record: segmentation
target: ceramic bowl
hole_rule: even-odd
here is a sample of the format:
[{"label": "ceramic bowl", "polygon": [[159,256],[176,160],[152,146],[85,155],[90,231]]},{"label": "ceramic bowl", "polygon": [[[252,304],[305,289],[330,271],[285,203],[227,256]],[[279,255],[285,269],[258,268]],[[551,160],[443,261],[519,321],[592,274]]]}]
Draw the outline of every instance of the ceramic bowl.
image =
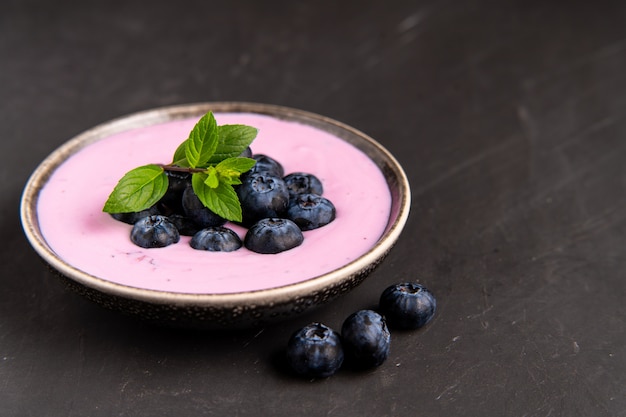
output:
[{"label": "ceramic bowl", "polygon": [[[409,215],[410,205],[410,187],[404,171],[395,158],[381,145],[365,134],[347,125],[323,116],[295,109],[273,105],[239,102],[213,102],[166,107],[132,114],[97,126],[71,139],[52,153],[39,165],[26,184],[21,201],[21,218],[25,234],[32,246],[42,259],[71,290],[104,307],[154,322],[206,328],[232,328],[265,325],[294,316],[323,305],[355,288],[381,263],[398,239]],[[353,145],[367,155],[382,172],[391,195],[391,210],[384,233],[368,251],[356,259],[327,273],[296,283],[258,290],[227,293],[209,293],[193,294],[133,287],[113,282],[88,273],[64,261],[48,244],[41,231],[37,216],[37,204],[43,188],[54,171],[71,156],[85,147],[103,138],[135,128],[149,126],[169,121],[202,116],[208,111],[230,113],[253,113],[305,124],[327,132]]]}]

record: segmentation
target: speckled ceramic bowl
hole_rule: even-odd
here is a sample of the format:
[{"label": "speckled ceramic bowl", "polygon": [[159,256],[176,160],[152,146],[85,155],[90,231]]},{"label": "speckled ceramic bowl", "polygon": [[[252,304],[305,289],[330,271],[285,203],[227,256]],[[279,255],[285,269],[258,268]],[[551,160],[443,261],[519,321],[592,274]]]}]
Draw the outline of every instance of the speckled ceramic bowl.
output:
[{"label": "speckled ceramic bowl", "polygon": [[[263,325],[293,316],[326,303],[356,287],[379,265],[396,242],[408,218],[410,207],[410,188],[404,172],[394,157],[376,141],[356,129],[326,117],[299,110],[272,105],[235,102],[220,102],[174,106],[137,113],[99,125],[71,139],[45,159],[32,175],[25,187],[21,203],[21,219],[26,236],[35,250],[68,287],[85,297],[105,307],[155,322],[207,328],[227,328]],[[372,248],[355,260],[327,273],[297,283],[258,290],[229,293],[208,293],[194,294],[172,291],[164,291],[126,286],[87,273],[66,262],[50,247],[41,231],[37,215],[37,205],[42,191],[53,172],[71,156],[88,145],[120,132],[170,121],[203,116],[208,110],[217,113],[254,113],[305,124],[327,132],[357,147],[373,161],[385,178],[391,195],[392,204],[385,231]]]}]

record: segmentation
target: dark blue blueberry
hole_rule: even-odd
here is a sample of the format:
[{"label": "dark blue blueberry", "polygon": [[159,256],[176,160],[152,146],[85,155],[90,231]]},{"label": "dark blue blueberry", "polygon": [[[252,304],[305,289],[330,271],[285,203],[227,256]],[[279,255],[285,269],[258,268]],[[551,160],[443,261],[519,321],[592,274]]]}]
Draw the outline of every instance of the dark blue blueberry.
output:
[{"label": "dark blue blueberry", "polygon": [[262,154],[255,154],[251,157],[256,160],[256,164],[245,174],[248,175],[255,173],[265,173],[282,178],[284,175],[284,169],[282,165],[276,160],[266,155]]},{"label": "dark blue blueberry", "polygon": [[296,172],[283,177],[291,197],[301,194],[309,194],[309,193],[321,195],[323,194],[323,187],[320,180],[312,174],[300,172]]},{"label": "dark blue blueberry", "polygon": [[162,214],[169,216],[172,214],[183,214],[182,200],[185,189],[191,185],[191,174],[187,172],[170,171],[166,170],[165,172],[168,178],[168,188],[165,194],[158,203]]},{"label": "dark blue blueberry", "polygon": [[184,191],[182,200],[182,204],[185,216],[195,223],[201,228],[220,226],[226,223],[226,220],[215,213],[205,206],[195,194],[192,187],[188,186]]},{"label": "dark blue blueberry", "polygon": [[236,189],[242,208],[242,224],[249,226],[261,219],[271,217],[283,217],[287,210],[289,202],[289,194],[282,178],[265,173],[255,173],[245,177],[240,185]]},{"label": "dark blue blueberry", "polygon": [[144,248],[155,248],[164,247],[178,242],[180,238],[179,232],[176,228],[165,216],[157,215],[152,215],[139,220],[134,225],[131,231],[131,241],[137,245]]},{"label": "dark blue blueberry", "polygon": [[202,229],[202,228],[186,216],[179,214],[172,214],[167,216],[169,220],[173,223],[181,235],[186,236],[192,236]]},{"label": "dark blue blueberry", "polygon": [[298,246],[302,243],[304,238],[301,231],[296,224],[287,219],[277,218],[267,218],[259,221],[249,228],[244,238],[244,243],[245,247],[254,252],[265,254],[274,254],[288,250]]},{"label": "dark blue blueberry", "polygon": [[298,225],[302,231],[315,229],[326,225],[335,220],[336,210],[331,201],[316,194],[301,194],[289,200],[290,202],[286,217]]},{"label": "dark blue blueberry", "polygon": [[219,227],[211,227],[203,229],[195,234],[190,241],[191,248],[216,252],[231,252],[239,249],[242,245],[241,239],[239,237],[233,230],[221,226]]},{"label": "dark blue blueberry", "polygon": [[359,368],[369,368],[381,365],[389,357],[391,336],[383,316],[371,310],[360,310],[350,315],[343,323],[341,333],[344,348],[347,359],[351,360],[353,365]]},{"label": "dark blue blueberry", "polygon": [[293,333],[288,342],[286,353],[288,362],[291,367],[297,374],[309,377],[328,377],[332,375],[340,369],[344,359],[344,354],[341,341],[339,334],[324,324],[318,323],[312,323]]},{"label": "dark blue blueberry", "polygon": [[153,206],[145,210],[137,212],[121,213],[114,213],[110,215],[117,220],[125,223],[133,225],[139,220],[145,217],[152,215],[156,215],[161,214],[157,206],[157,205],[153,205]]},{"label": "dark blue blueberry", "polygon": [[433,294],[425,287],[417,283],[410,282],[392,285],[385,289],[381,295],[379,303],[379,308],[381,312],[386,318],[391,328],[408,329],[416,329],[421,327],[428,323],[433,318],[436,308],[436,300]]}]

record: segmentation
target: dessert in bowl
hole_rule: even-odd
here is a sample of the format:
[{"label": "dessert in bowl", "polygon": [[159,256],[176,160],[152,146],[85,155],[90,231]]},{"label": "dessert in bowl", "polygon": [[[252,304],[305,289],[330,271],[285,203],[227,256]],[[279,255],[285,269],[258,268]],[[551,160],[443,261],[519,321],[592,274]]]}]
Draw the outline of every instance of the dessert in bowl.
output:
[{"label": "dessert in bowl", "polygon": [[[397,240],[408,217],[410,206],[410,189],[404,172],[393,156],[372,138],[347,125],[319,115],[285,107],[252,103],[222,102],[174,106],[141,112],[99,125],[69,140],[41,163],[27,183],[22,197],[21,214],[24,231],[32,246],[70,288],[103,306],[158,322],[216,328],[251,326],[280,320],[324,304],[357,286],[384,258]],[[108,195],[125,172],[142,164],[169,163],[173,152],[203,114],[212,111],[219,124],[243,124],[258,128],[258,134],[251,146],[253,153],[269,155],[283,165],[285,173],[308,172],[319,178],[324,185],[324,193],[336,206],[336,218],[324,227],[303,232],[304,240],[298,247],[276,254],[260,254],[245,249],[224,253],[193,250],[189,244],[190,236],[182,236],[176,245],[146,249],[133,244],[129,238],[132,226],[116,220],[102,209]],[[247,229],[237,224],[228,225],[243,238]]]}]

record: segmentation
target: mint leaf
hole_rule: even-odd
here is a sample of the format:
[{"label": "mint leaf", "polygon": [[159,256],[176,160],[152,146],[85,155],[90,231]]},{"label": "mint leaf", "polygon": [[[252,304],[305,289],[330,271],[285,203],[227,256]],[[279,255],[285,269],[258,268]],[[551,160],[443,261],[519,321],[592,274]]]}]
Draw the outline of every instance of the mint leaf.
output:
[{"label": "mint leaf", "polygon": [[206,186],[207,184],[210,188],[214,188],[218,187],[219,183],[219,176],[218,172],[214,167],[210,167],[207,171],[207,177],[205,181]]},{"label": "mint leaf", "polygon": [[174,154],[173,160],[171,164],[176,166],[183,167],[189,167],[189,164],[187,160],[186,153],[187,141],[188,143],[189,139],[187,139],[180,144],[176,150]]},{"label": "mint leaf", "polygon": [[225,177],[227,178],[222,177],[222,182],[226,183],[224,184],[234,185],[238,185],[242,184],[240,177],[236,176],[238,177]]},{"label": "mint leaf", "polygon": [[199,120],[190,133],[188,140],[186,140],[185,151],[185,156],[188,163],[189,167],[193,168],[206,166],[210,159],[213,155],[218,145],[219,140],[217,124],[212,112],[209,112]]},{"label": "mint leaf", "polygon": [[212,156],[208,161],[210,163],[217,163],[225,159],[239,156],[253,141],[256,137],[258,132],[256,128],[250,126],[234,124],[232,125],[222,125],[218,127],[219,142]]},{"label": "mint leaf", "polygon": [[108,198],[102,210],[108,213],[120,213],[137,212],[146,209],[150,207],[160,200],[167,190],[168,186],[168,178],[162,167],[152,164],[136,168],[126,173],[118,183]]},{"label": "mint leaf", "polygon": [[251,169],[257,161],[251,158],[239,157],[231,157],[220,162],[216,165],[216,169],[223,175],[230,173],[234,175],[239,175]]},{"label": "mint leaf", "polygon": [[236,185],[241,184],[240,175],[249,170],[255,165],[256,161],[251,158],[235,157],[233,158],[229,158],[214,166],[207,168],[205,172],[208,175],[204,183],[211,188],[217,188],[220,182],[230,185]]},{"label": "mint leaf", "polygon": [[204,173],[194,173],[192,176],[192,186],[195,193],[202,203],[208,208],[218,215],[228,220],[238,222],[242,221],[242,212],[240,203],[237,194],[232,186],[223,182],[219,182],[217,187],[213,188],[207,185],[208,175]]}]

